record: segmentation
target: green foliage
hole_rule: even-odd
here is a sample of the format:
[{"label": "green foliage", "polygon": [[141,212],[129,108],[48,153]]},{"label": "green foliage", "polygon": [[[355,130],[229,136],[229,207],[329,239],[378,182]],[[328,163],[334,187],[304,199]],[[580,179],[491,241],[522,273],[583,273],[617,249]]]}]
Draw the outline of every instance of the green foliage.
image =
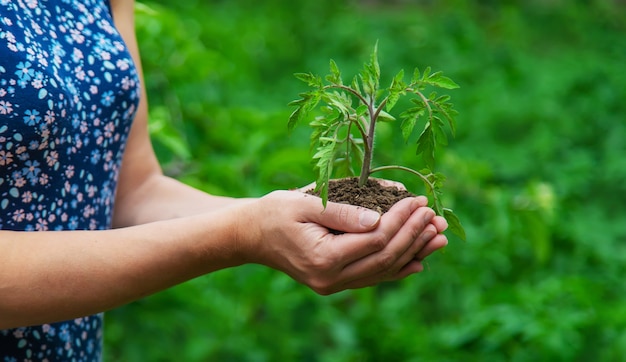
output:
[{"label": "green foliage", "polygon": [[[459,88],[457,84],[440,72],[431,73],[430,66],[422,73],[416,67],[409,84],[405,83],[403,69],[396,75],[387,89],[380,89],[381,72],[378,57],[378,44],[370,56],[370,60],[350,85],[344,85],[340,69],[334,60],[330,60],[330,74],[325,76],[326,83],[319,76],[309,73],[295,73],[296,77],[314,90],[300,94],[300,98],[290,103],[295,109],[289,117],[288,128],[292,131],[297,123],[305,119],[322,103],[323,113],[308,124],[314,129],[310,140],[317,151],[312,155],[318,172],[315,191],[319,193],[325,207],[328,199],[329,180],[333,177],[333,168],[339,168],[338,174],[342,176],[354,176],[353,163],[359,168],[359,184],[363,186],[373,173],[393,169],[406,171],[422,180],[428,195],[432,200],[432,206],[437,213],[447,218],[451,231],[465,240],[465,232],[458,217],[449,209],[443,207],[441,199],[444,176],[440,173],[433,173],[436,146],[447,145],[447,136],[444,127],[446,121],[453,133],[456,127],[456,113],[448,95],[438,96],[434,90],[427,97],[425,93],[427,86],[449,89]],[[421,155],[426,168],[420,172],[402,165],[386,165],[372,168],[377,122],[392,122],[397,119],[389,113],[401,97],[411,94],[413,106],[401,114],[401,131],[406,142],[411,136],[418,121],[422,116],[426,116],[425,125],[417,141],[417,154]]]},{"label": "green foliage", "polygon": [[[321,297],[282,274],[256,265],[219,271],[105,314],[105,361],[621,361],[626,352],[626,220],[622,209],[626,201],[626,133],[624,91],[626,84],[625,6],[613,1],[424,1],[275,0],[203,1],[146,1],[150,10],[137,12],[138,33],[151,108],[153,141],[167,172],[193,185],[218,194],[256,197],[277,188],[288,189],[310,184],[316,177],[310,166],[309,131],[297,126],[289,139],[283,121],[290,116],[286,105],[300,90],[292,75],[304,69],[323,74],[332,56],[345,74],[358,74],[376,39],[386,69],[424,69],[434,63],[464,87],[453,95],[455,107],[463,117],[453,142],[437,153],[437,169],[448,176],[442,201],[462,219],[468,242],[451,242],[444,252],[428,257],[425,272],[400,282]],[[422,165],[398,128],[399,121],[379,123],[376,147],[379,164],[404,164],[420,171]],[[408,173],[386,169],[380,176],[397,179],[415,191],[424,184]],[[415,103],[399,97],[395,110],[416,107]],[[381,84],[390,85],[397,74],[381,74]],[[419,137],[418,131],[407,139],[413,145]]]}]

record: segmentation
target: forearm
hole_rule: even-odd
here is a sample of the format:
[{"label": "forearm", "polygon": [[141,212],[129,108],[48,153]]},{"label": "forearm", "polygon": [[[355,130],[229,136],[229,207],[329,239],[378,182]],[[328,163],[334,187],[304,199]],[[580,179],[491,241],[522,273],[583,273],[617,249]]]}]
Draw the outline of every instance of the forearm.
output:
[{"label": "forearm", "polygon": [[104,311],[121,305],[206,273],[216,270],[238,265],[243,262],[238,252],[236,236],[237,217],[235,212],[206,214],[108,231],[9,232],[0,230],[0,253],[2,260],[0,267],[0,329],[69,319]]},{"label": "forearm", "polygon": [[250,199],[214,196],[193,188],[169,177],[159,174],[154,174],[148,178],[135,190],[117,199],[114,214],[114,227],[122,227],[142,224],[157,221],[177,218],[215,211],[220,209],[250,201]]}]

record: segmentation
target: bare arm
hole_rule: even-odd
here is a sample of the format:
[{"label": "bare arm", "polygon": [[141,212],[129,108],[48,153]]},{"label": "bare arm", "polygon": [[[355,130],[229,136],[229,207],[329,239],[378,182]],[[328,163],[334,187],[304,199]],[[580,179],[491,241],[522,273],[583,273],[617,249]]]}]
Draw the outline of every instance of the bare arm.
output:
[{"label": "bare arm", "polygon": [[114,230],[98,231],[20,232],[0,231],[2,262],[0,268],[0,329],[63,320],[100,312],[140,298],[205,273],[235,265],[240,262],[235,252],[232,231],[235,227],[234,212],[179,219]]},{"label": "bare arm", "polygon": [[[347,289],[365,287],[385,281],[399,279],[422,270],[421,260],[448,242],[431,223],[434,212],[425,206],[426,198],[405,199],[380,218],[376,213],[351,206],[330,203],[324,211],[318,198],[291,191],[278,191],[248,203],[227,207],[215,212],[105,231],[12,232],[0,230],[0,254],[4,256],[0,269],[0,329],[70,319],[110,309],[212,271],[246,263],[263,264],[282,271],[321,294],[328,294]],[[322,225],[347,232],[336,236]]]}]

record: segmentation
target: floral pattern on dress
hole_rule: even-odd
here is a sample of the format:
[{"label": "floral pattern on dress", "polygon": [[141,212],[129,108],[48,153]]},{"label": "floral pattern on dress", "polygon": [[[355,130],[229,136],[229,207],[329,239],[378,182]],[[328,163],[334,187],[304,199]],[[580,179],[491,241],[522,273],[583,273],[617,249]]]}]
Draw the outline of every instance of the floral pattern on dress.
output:
[{"label": "floral pattern on dress", "polygon": [[[133,61],[114,25],[108,0],[0,0],[0,229],[26,231],[67,230],[100,230],[111,228],[115,194],[124,147],[139,100],[139,81]],[[102,332],[102,314],[64,322],[0,331],[0,361],[46,360],[91,361],[100,359]]]}]

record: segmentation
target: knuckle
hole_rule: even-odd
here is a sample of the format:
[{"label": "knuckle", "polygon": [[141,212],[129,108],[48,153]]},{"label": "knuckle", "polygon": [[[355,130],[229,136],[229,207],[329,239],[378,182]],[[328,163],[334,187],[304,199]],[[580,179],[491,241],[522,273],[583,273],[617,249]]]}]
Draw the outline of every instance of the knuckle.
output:
[{"label": "knuckle", "polygon": [[331,282],[324,278],[313,278],[307,283],[310,288],[316,293],[324,296],[332,294],[334,292],[333,285]]},{"label": "knuckle", "polygon": [[409,234],[411,240],[416,241],[414,240],[419,240],[420,235],[422,235],[423,228],[419,227],[414,227],[410,229]]},{"label": "knuckle", "polygon": [[387,246],[389,238],[384,234],[382,233],[376,233],[372,238],[370,242],[371,245],[374,250],[378,251],[382,250]]},{"label": "knuckle", "polygon": [[314,257],[311,257],[309,261],[309,265],[315,275],[323,275],[328,273],[333,267],[335,265],[334,260],[331,256],[327,255],[318,255]]},{"label": "knuckle", "polygon": [[343,224],[349,223],[350,209],[348,205],[340,204],[338,209],[337,214],[339,221]]},{"label": "knuckle", "polygon": [[389,253],[385,252],[386,253],[381,253],[378,257],[377,262],[377,266],[379,270],[386,274],[393,271],[390,270],[393,266],[395,264],[396,258],[395,256]]}]

